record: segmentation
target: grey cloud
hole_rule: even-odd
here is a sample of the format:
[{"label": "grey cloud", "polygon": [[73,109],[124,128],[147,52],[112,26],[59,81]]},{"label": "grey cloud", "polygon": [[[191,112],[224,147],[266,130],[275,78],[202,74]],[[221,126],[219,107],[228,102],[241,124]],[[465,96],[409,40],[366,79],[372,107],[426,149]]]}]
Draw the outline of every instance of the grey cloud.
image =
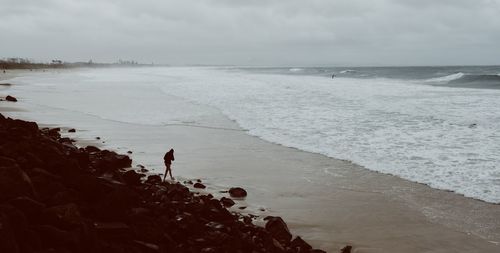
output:
[{"label": "grey cloud", "polygon": [[29,1],[0,0],[0,56],[19,56],[45,60],[60,58],[71,61],[93,59],[99,61],[114,61],[119,58],[177,64],[201,63],[206,64],[307,65],[375,65],[500,64],[500,2],[492,0],[444,0],[440,1],[422,0],[375,0],[371,1],[351,0],[270,1],[214,0],[199,1],[193,0],[153,0],[137,1],[89,0],[85,1],[65,0]]}]

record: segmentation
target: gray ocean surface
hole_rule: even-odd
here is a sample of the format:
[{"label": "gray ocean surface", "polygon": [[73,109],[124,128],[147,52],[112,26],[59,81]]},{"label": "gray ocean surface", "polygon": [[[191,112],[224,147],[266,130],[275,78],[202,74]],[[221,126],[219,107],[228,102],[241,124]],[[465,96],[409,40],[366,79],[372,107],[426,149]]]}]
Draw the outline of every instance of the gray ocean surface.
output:
[{"label": "gray ocean surface", "polygon": [[[426,184],[434,188],[448,190],[487,202],[500,203],[500,66],[478,66],[474,67],[315,67],[260,68],[252,67],[161,67],[98,69],[86,69],[55,74],[43,73],[17,78],[11,82],[18,84],[10,88],[11,94],[24,98],[23,103],[36,107],[51,108],[51,112],[65,111],[125,123],[157,126],[188,123],[205,127],[220,127],[199,106],[216,109],[235,122],[249,134],[274,143],[356,163],[370,170],[393,175],[412,181]],[[171,97],[179,98],[185,110],[171,110]]]},{"label": "gray ocean surface", "polygon": [[321,76],[331,78],[333,74],[336,77],[366,79],[385,78],[421,82],[424,84],[432,85],[456,87],[500,89],[500,66],[440,66],[436,67],[428,66],[421,66],[417,67],[269,67],[261,68],[257,67],[237,68],[243,70],[253,72],[275,74],[302,75]]}]

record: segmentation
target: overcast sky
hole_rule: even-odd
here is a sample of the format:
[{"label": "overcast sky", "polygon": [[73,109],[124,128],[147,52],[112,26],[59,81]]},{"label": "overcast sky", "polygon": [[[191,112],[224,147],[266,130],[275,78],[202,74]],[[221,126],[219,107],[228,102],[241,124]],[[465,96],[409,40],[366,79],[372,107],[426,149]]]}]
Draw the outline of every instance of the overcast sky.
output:
[{"label": "overcast sky", "polygon": [[262,65],[304,66],[309,65],[433,65],[500,64],[500,0],[266,0],[49,0],[0,0],[0,57],[23,57],[39,60],[61,59],[68,61],[89,61],[112,62],[120,59],[133,59],[144,63]]}]

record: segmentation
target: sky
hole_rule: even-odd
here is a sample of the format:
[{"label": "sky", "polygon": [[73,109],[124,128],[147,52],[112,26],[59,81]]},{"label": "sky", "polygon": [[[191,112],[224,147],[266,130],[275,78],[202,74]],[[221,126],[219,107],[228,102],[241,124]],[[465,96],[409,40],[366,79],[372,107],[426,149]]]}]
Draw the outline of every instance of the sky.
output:
[{"label": "sky", "polygon": [[29,0],[0,0],[0,57],[21,57],[41,61],[56,59],[73,61],[115,62],[119,59],[177,65],[193,64],[224,65],[291,66],[397,66],[420,65],[500,65],[500,0],[266,0]]}]

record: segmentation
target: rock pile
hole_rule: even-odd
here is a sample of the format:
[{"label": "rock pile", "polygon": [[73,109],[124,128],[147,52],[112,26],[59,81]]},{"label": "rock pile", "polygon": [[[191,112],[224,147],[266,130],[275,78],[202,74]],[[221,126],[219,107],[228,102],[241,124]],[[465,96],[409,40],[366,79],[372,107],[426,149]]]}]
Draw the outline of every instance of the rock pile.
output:
[{"label": "rock pile", "polygon": [[[60,129],[39,129],[36,123],[6,118],[0,114],[0,252],[104,252],[108,253],[137,252],[286,252],[324,252],[313,248],[299,237],[293,239],[284,221],[278,217],[268,217],[265,228],[254,225],[251,217],[231,212],[227,208],[235,203],[226,197],[219,201],[210,195],[203,195],[191,192],[187,187],[178,183],[166,183],[157,175],[146,175],[125,169],[132,165],[128,156],[90,146],[78,149],[70,138],[62,138],[59,133]],[[242,197],[247,193],[237,188],[231,195]]]}]

